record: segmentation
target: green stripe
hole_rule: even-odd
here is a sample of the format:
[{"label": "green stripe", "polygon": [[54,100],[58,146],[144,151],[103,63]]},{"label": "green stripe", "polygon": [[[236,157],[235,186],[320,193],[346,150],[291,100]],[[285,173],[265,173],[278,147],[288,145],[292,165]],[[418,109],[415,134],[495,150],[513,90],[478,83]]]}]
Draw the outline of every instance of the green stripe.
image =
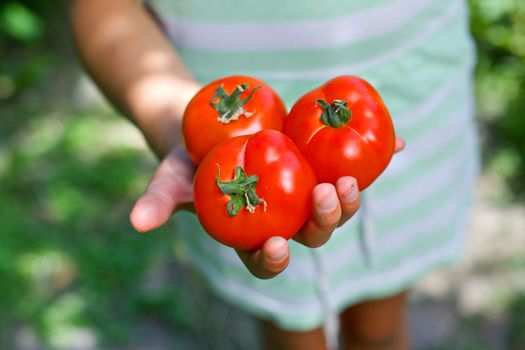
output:
[{"label": "green stripe", "polygon": [[[418,139],[424,138],[432,134],[435,129],[442,125],[453,122],[451,125],[455,125],[458,119],[456,114],[460,111],[464,109],[465,104],[469,102],[470,96],[470,81],[465,80],[459,83],[453,88],[447,94],[440,103],[435,106],[431,112],[426,115],[421,115],[413,116],[419,119],[414,120],[411,118],[408,126],[400,127],[396,126],[396,134],[404,138],[408,142],[413,142]],[[400,115],[398,119],[402,119],[406,115]],[[447,81],[447,86],[452,81]],[[458,77],[454,77],[455,81]],[[412,114],[414,112],[407,112]],[[463,75],[459,77],[461,79]]]},{"label": "green stripe", "polygon": [[[468,170],[472,169],[474,160],[470,159],[459,175],[461,178],[453,178],[448,182],[444,184],[440,184],[439,188],[436,188],[436,192],[429,195],[423,200],[414,204],[410,207],[403,209],[403,215],[398,212],[385,213],[374,223],[379,236],[386,235],[393,230],[403,227],[409,227],[414,222],[420,221],[422,217],[429,215],[433,211],[440,207],[452,195],[457,192],[458,187],[453,185],[458,182],[462,183],[462,187],[461,190],[464,190],[463,180],[467,178],[472,177]],[[469,186],[468,182],[466,186]]]},{"label": "green stripe", "polygon": [[[432,250],[433,247],[443,244],[447,241],[452,239],[455,236],[459,234],[453,225],[444,230],[450,234],[446,235],[442,229],[434,231],[429,234],[422,235],[413,239],[410,244],[403,248],[390,254],[382,256],[378,254],[379,265],[387,267],[392,266],[417,255],[423,254],[425,252]],[[465,207],[467,206],[467,202],[465,199],[461,205],[461,209],[457,216],[457,218],[465,217],[466,213]]]},{"label": "green stripe", "polygon": [[[243,309],[248,313],[263,319],[271,319],[281,327],[279,328],[293,330],[295,331],[310,330],[321,325],[324,315],[318,313],[310,315],[303,315],[295,317],[284,316],[272,313],[259,305],[256,300],[253,299],[248,296],[244,296],[250,300],[247,300],[233,295],[223,288],[210,281],[209,280],[209,285],[215,293],[223,298],[229,303],[234,306]],[[302,294],[294,294],[298,296]]]},{"label": "green stripe", "polygon": [[413,49],[409,52],[383,65],[371,68],[360,75],[377,87],[394,119],[411,110],[418,104],[424,101],[434,94],[437,86],[441,86],[452,78],[462,78],[460,75],[470,71],[473,63],[473,55],[471,50],[465,50],[471,43],[467,40],[452,40],[453,37],[461,37],[466,39],[461,26],[456,23],[440,33],[435,37],[429,38],[421,45]]},{"label": "green stripe", "polygon": [[343,250],[347,250],[351,247],[355,255],[351,256],[346,263],[346,266],[355,272],[368,270],[368,266],[363,258],[363,253],[360,248],[361,245],[360,240],[360,230],[359,217],[351,218],[350,222],[333,234],[329,240],[321,247],[317,249],[323,257],[332,255],[333,254],[341,254],[337,253]]},{"label": "green stripe", "polygon": [[[420,221],[422,216],[434,210],[438,207],[440,202],[444,201],[452,193],[446,191],[437,191],[412,207],[403,209],[402,214],[398,211],[390,213],[382,213],[380,217],[376,218],[374,229],[378,237],[389,235],[392,230],[402,227],[410,227],[413,222]],[[346,244],[356,244],[341,240],[331,245],[331,239],[323,248],[323,253],[335,254],[339,251],[344,248]],[[356,240],[359,232],[355,229],[351,229],[340,233],[333,237],[344,237],[348,240]],[[459,144],[452,143],[446,147],[451,153],[457,151]],[[477,159],[465,165],[471,168],[476,163]],[[410,181],[402,182],[403,187],[410,186]],[[448,183],[444,188],[454,190]],[[379,191],[382,196],[383,192],[379,189],[375,188],[374,191]],[[461,179],[453,179],[454,182],[461,181]],[[381,198],[374,198],[373,200],[381,201]],[[428,164],[434,164],[430,158]],[[457,141],[462,141],[460,136]],[[426,170],[428,169],[422,166],[422,169]]]},{"label": "green stripe", "polygon": [[311,0],[285,0],[246,1],[236,0],[223,1],[217,0],[213,1],[205,0],[178,1],[168,0],[154,0],[153,3],[160,14],[167,14],[171,18],[200,21],[221,22],[231,22],[262,21],[266,22],[281,21],[315,20],[343,16],[347,14],[380,6],[392,2],[387,0],[348,1],[332,0],[315,1]]},{"label": "green stripe", "polygon": [[[465,54],[465,46],[471,45],[464,31],[463,24],[455,22],[433,36],[426,39],[418,46],[384,64],[372,67],[366,70],[357,72],[347,72],[351,74],[356,74],[366,79],[378,89],[393,116],[400,115],[435,92],[435,87],[440,86],[452,76],[456,76],[471,66],[473,59],[472,50]],[[306,92],[322,84],[327,78],[305,79],[296,78],[283,80],[279,79],[266,79],[267,83],[271,85],[283,98],[289,106]],[[245,74],[252,75],[254,70],[259,70],[257,64],[244,71],[234,64],[230,69],[223,69],[221,63],[213,60],[214,54],[208,54],[209,61],[196,64],[190,60],[187,63],[200,81],[205,83],[223,76],[234,74]],[[323,68],[316,62],[311,62],[313,70]],[[205,72],[210,66],[210,62],[214,62],[214,72]],[[295,59],[294,64],[300,65],[301,59]],[[279,60],[274,59],[274,66],[279,65]],[[233,57],[229,57],[234,62],[238,60]],[[454,40],[450,38],[460,38],[460,40]],[[325,54],[329,55],[326,50]]]},{"label": "green stripe", "polygon": [[[374,184],[373,192],[379,196],[375,199],[380,201],[382,197],[390,196],[399,192],[410,185],[414,180],[430,173],[443,162],[448,160],[464,146],[465,137],[465,133],[459,133],[453,139],[443,146],[421,159],[414,161],[406,168],[394,176],[388,176],[380,178]],[[466,129],[465,132],[471,132],[471,129]]]},{"label": "green stripe", "polygon": [[[296,317],[285,316],[270,312],[257,302],[257,297],[250,295],[244,296],[245,298],[234,295],[220,283],[215,280],[218,278],[226,280],[229,276],[221,274],[222,270],[218,271],[212,261],[206,259],[195,250],[191,250],[190,255],[192,259],[198,267],[202,268],[204,274],[210,273],[214,275],[206,279],[208,286],[217,294],[224,298],[228,302],[237,307],[240,307],[251,313],[263,318],[271,318],[285,329],[309,329],[316,326],[321,322],[322,315],[318,314],[307,315],[303,315]],[[311,281],[302,281],[293,283],[297,286],[296,290],[283,289],[281,283],[277,284],[275,279],[265,281],[273,284],[271,291],[279,291],[279,295],[292,296],[296,296],[301,300],[305,295],[304,290],[312,291],[315,295],[308,293],[305,300],[310,303],[314,300],[317,300],[317,293],[314,289],[315,287]],[[249,288],[254,288],[248,283],[240,283]],[[233,283],[239,283],[239,281],[233,277]],[[269,298],[280,298],[278,297],[272,297],[267,294]],[[261,290],[260,286],[255,288]],[[269,288],[261,288],[267,290]]]},{"label": "green stripe", "polygon": [[[268,285],[272,285],[271,290],[279,290],[283,291],[284,295],[299,295],[303,298],[315,298],[317,293],[311,282],[302,280],[296,280],[285,277],[281,275],[269,280],[261,280],[252,276],[244,266],[240,267],[232,264],[215,253],[206,249],[205,244],[207,237],[199,237],[199,235],[207,235],[199,226],[189,231],[183,232],[179,232],[188,247],[191,254],[196,258],[194,263],[198,265],[203,264],[216,271],[225,277],[240,284],[254,288],[261,288],[268,289]],[[291,252],[291,258],[299,259],[301,258]],[[305,256],[302,260],[309,259]],[[187,220],[187,218],[181,218],[181,220]]]},{"label": "green stripe", "polygon": [[243,266],[241,271],[238,266],[232,265],[227,261],[214,254],[209,252],[205,254],[195,243],[186,241],[189,245],[190,250],[189,254],[193,257],[194,264],[202,268],[206,274],[210,273],[236,284],[242,285],[248,289],[264,290],[269,297],[279,298],[279,295],[290,296],[295,295],[297,300],[311,300],[317,298],[317,292],[311,280],[290,280],[280,275],[274,278],[267,280],[262,280],[252,276]]},{"label": "green stripe", "polygon": [[433,265],[426,266],[421,270],[414,274],[403,279],[399,279],[393,284],[379,288],[362,288],[358,293],[351,293],[345,298],[340,301],[336,307],[339,313],[343,312],[346,308],[362,301],[376,299],[380,299],[394,295],[407,290],[413,286],[416,282],[429,273],[434,270],[441,267],[450,266],[458,262],[459,257],[457,253],[452,256],[447,256],[432,264]]},{"label": "green stripe", "polygon": [[412,256],[432,249],[429,248],[444,242],[448,239],[457,234],[456,226],[459,220],[465,220],[468,213],[468,208],[470,208],[471,198],[470,194],[468,194],[463,196],[460,202],[459,202],[455,218],[449,227],[446,228],[452,232],[451,236],[443,235],[443,230],[437,230],[432,232],[432,234],[421,235],[411,240],[410,245],[408,245],[402,249],[395,251],[390,254],[386,255],[384,261],[380,255],[379,258],[381,265],[390,265],[397,262],[397,263],[403,260],[408,256]]},{"label": "green stripe", "polygon": [[[470,196],[465,196],[460,204],[457,215],[454,221],[445,226],[445,228],[441,228],[423,235],[414,238],[409,245],[399,250],[386,253],[382,255],[378,255],[379,260],[376,268],[375,265],[372,271],[370,268],[365,273],[372,273],[385,272],[392,269],[392,267],[398,265],[405,260],[412,259],[415,255],[419,255],[427,251],[432,251],[434,247],[452,239],[459,234],[455,228],[456,221],[464,217],[466,210],[469,206],[470,200]],[[360,271],[351,266],[342,268],[342,269],[331,274],[329,278],[329,284],[335,286],[341,285],[347,280],[357,277]]]},{"label": "green stripe", "polygon": [[[248,271],[241,271],[236,265],[230,265],[214,252],[206,251],[206,248],[202,244],[204,240],[209,239],[202,235],[207,235],[200,225],[191,225],[195,227],[190,230],[182,229],[178,227],[182,240],[186,245],[188,247],[191,254],[197,257],[196,261],[193,263],[199,264],[199,261],[209,262],[212,267],[217,270],[226,277],[230,277],[236,280],[240,280],[244,284],[251,284],[254,277],[251,276]],[[189,220],[189,218],[181,218],[178,220]],[[217,249],[222,249],[221,247],[217,247]]]},{"label": "green stripe", "polygon": [[[190,49],[179,45],[177,49],[179,53],[192,69],[198,71],[210,71],[210,62],[214,62],[213,71],[218,70],[222,72],[239,72],[250,71],[255,67],[261,71],[306,71],[362,62],[393,50],[400,45],[418,35],[421,30],[430,19],[436,16],[436,12],[444,12],[449,4],[442,1],[436,0],[420,14],[388,33],[378,37],[365,39],[342,47],[336,48],[268,50],[262,51],[219,51]],[[454,30],[453,26],[447,26],[444,30],[449,37]]]},{"label": "green stripe", "polygon": [[[450,196],[451,191],[447,190],[442,191],[438,191],[430,196],[425,197],[425,203],[418,203],[408,208],[403,209],[403,215],[398,212],[392,213],[382,213],[380,217],[376,218],[374,232],[377,232],[377,236],[388,235],[392,230],[404,226],[409,228],[414,221],[419,221],[423,215],[428,214],[440,206],[440,204]],[[429,166],[444,158],[436,153],[433,157],[428,158],[428,166],[426,162],[407,171],[411,178],[419,178],[423,172],[431,172],[433,168]],[[344,241],[337,242],[332,245],[330,240],[323,248],[323,253],[338,254],[337,252],[344,248],[346,244],[352,244]],[[461,134],[457,139],[447,145],[443,150],[452,153],[457,152],[463,140]],[[406,182],[406,177],[400,176],[394,178],[398,192],[402,193],[403,187],[410,186],[410,182]],[[354,240],[358,235],[357,230],[351,230],[343,235],[338,234],[336,237],[353,237]],[[383,194],[383,188],[378,189],[375,183],[373,200],[382,200],[375,197],[378,193]],[[465,166],[470,167],[475,165],[477,159],[471,161]],[[438,160],[433,160],[434,156]],[[458,181],[457,178],[452,181]],[[398,223],[399,219],[401,224]]]}]

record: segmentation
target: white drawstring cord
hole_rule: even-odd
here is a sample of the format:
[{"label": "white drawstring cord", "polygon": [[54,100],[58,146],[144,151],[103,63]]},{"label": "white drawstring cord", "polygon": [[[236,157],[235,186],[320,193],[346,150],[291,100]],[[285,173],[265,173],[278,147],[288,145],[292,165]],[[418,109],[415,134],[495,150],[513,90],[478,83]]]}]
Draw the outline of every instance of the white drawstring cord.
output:
[{"label": "white drawstring cord", "polygon": [[375,236],[373,233],[373,221],[370,212],[371,208],[368,202],[368,195],[362,193],[360,194],[361,202],[360,208],[358,212],[360,216],[359,219],[359,235],[361,250],[363,254],[365,261],[369,267],[374,266],[375,260],[374,248],[375,246]]},{"label": "white drawstring cord", "polygon": [[315,249],[310,249],[314,264],[314,268],[316,272],[316,277],[315,281],[317,290],[325,318],[324,330],[328,349],[338,349],[339,343],[339,320],[337,312],[331,303],[329,297],[329,287],[327,279],[327,275],[322,263],[322,260],[319,254]]},{"label": "white drawstring cord", "polygon": [[[339,334],[340,328],[338,312],[330,300],[329,295],[330,290],[327,278],[328,277],[322,262],[322,259],[318,251],[310,249],[316,273],[316,286],[317,290],[325,317],[325,321],[324,328],[328,349],[338,349],[339,345]],[[375,241],[373,233],[373,222],[370,213],[370,208],[368,204],[368,196],[361,194],[361,206],[359,210],[359,242],[363,256],[363,258],[368,266],[373,266],[375,261],[374,251]]]}]

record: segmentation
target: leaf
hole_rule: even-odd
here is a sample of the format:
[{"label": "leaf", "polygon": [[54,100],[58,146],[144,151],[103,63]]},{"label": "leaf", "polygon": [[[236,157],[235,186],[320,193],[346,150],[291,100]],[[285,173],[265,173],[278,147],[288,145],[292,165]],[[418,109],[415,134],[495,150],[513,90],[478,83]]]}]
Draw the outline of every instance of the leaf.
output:
[{"label": "leaf", "polygon": [[243,198],[239,196],[234,196],[227,204],[227,212],[230,217],[233,217],[237,215],[244,205],[244,203]]},{"label": "leaf", "polygon": [[13,38],[23,42],[29,42],[38,38],[42,35],[43,27],[42,23],[39,18],[23,5],[18,2],[9,2],[0,14],[0,22],[5,32]]}]

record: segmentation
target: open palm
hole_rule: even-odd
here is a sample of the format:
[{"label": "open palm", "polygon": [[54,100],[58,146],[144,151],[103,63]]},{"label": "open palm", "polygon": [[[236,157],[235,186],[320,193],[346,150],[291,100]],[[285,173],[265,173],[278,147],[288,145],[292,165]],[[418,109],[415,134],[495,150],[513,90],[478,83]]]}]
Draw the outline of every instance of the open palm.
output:
[{"label": "open palm", "polygon": [[[142,197],[137,201],[131,213],[130,218],[132,224],[137,231],[146,232],[157,228],[165,224],[173,213],[178,210],[193,210],[193,180],[195,172],[195,168],[183,147],[179,146],[169,153],[161,163]],[[312,205],[312,215],[295,236],[295,240],[309,247],[318,247],[324,244],[330,237],[334,229],[348,220],[357,212],[360,202],[359,190],[353,177],[346,176],[338,179],[335,186],[327,183],[318,184],[313,188]],[[237,250],[238,255],[252,274],[260,278],[271,278],[283,271],[287,267],[289,260],[289,252],[288,241],[278,236],[269,239],[262,248],[254,252]],[[404,148],[404,142],[399,137],[396,141],[396,153]]]}]

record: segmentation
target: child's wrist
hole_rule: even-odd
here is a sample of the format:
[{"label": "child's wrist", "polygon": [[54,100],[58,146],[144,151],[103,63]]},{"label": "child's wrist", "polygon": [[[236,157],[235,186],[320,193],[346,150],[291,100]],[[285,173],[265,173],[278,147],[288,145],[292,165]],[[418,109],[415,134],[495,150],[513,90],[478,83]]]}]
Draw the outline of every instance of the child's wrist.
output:
[{"label": "child's wrist", "polygon": [[184,110],[187,105],[195,93],[199,90],[200,86],[194,81],[183,82],[179,81],[175,84],[165,78],[160,78],[149,86],[145,85],[130,94],[132,98],[129,104],[132,108],[132,118],[144,135],[150,146],[156,155],[161,159],[174,148],[182,143],[182,134],[181,129]]}]

